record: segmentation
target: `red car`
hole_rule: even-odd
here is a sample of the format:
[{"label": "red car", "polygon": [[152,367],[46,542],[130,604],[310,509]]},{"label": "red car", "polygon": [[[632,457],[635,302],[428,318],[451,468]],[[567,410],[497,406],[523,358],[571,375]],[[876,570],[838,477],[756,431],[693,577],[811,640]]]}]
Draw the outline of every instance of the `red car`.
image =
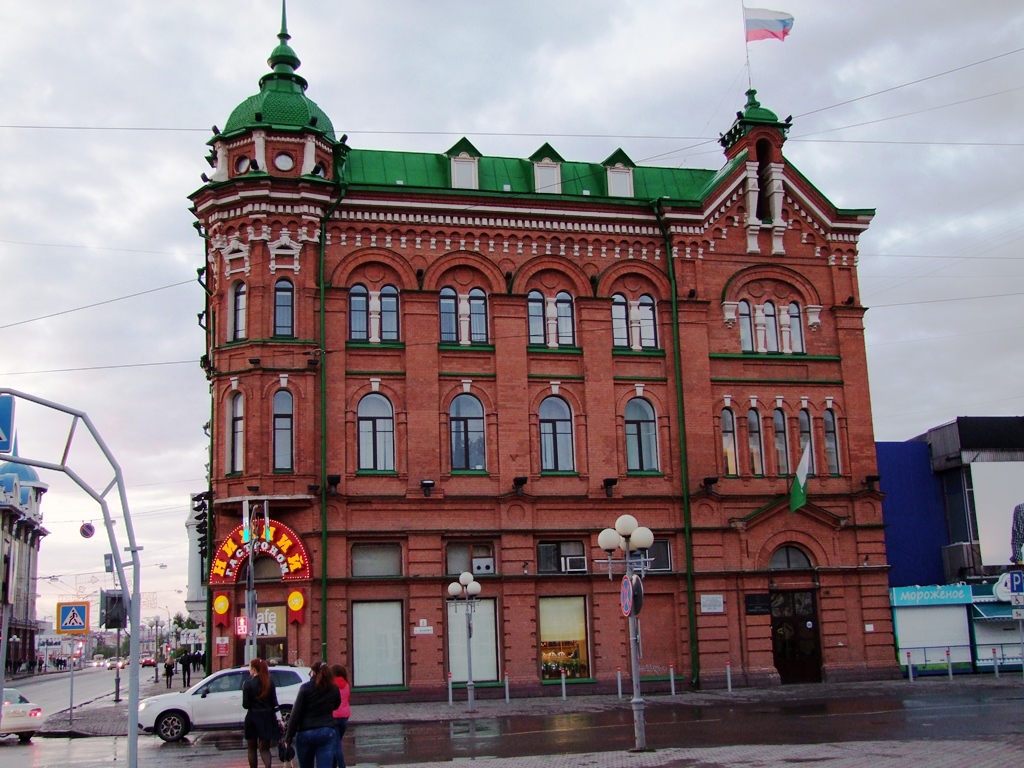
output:
[{"label": "red car", "polygon": [[156,662],[155,658],[151,657],[142,657],[140,660],[141,667],[156,667]]}]

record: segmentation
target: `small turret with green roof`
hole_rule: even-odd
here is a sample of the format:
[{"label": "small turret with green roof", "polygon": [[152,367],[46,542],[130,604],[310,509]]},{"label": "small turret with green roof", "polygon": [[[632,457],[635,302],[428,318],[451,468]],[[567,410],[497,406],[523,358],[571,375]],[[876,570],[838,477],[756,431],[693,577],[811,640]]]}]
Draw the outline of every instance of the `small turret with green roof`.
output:
[{"label": "small turret with green roof", "polygon": [[784,139],[791,125],[791,117],[781,122],[775,113],[761,105],[756,98],[756,90],[752,88],[746,91],[747,101],[744,110],[736,113],[736,120],[727,132],[720,137],[719,143],[727,150],[754,128],[767,126],[776,128]]},{"label": "small turret with green roof", "polygon": [[273,70],[259,78],[260,92],[248,98],[233,110],[220,138],[227,138],[245,131],[259,128],[280,130],[311,131],[320,134],[332,144],[336,143],[332,121],[319,106],[305,95],[307,81],[294,71],[300,67],[300,60],[288,43],[290,39],[287,29],[285,2],[282,0],[282,15],[281,30],[278,35],[279,43],[271,53],[267,63]]}]

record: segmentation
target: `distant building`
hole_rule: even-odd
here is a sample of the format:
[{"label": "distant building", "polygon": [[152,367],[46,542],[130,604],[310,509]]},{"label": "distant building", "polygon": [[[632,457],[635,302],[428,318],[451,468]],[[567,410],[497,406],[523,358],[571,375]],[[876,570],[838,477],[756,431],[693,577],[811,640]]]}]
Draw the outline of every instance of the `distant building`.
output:
[{"label": "distant building", "polygon": [[15,668],[34,660],[38,625],[36,619],[36,590],[38,554],[42,538],[49,533],[43,526],[40,504],[43,495],[48,489],[48,485],[40,481],[37,471],[27,465],[10,461],[0,464],[0,523],[2,530],[0,549],[4,565],[0,573],[0,599],[6,600],[9,611],[5,660]]},{"label": "distant building", "polygon": [[[877,447],[886,533],[886,547],[891,566],[890,585],[894,587],[950,583],[999,575],[1011,562],[1014,508],[1024,502],[1024,417],[960,417],[903,443],[879,443]],[[1020,541],[1015,555],[1020,556]]]},{"label": "distant building", "polygon": [[[894,675],[893,633],[857,271],[857,244],[874,211],[837,208],[782,154],[790,124],[759,104],[754,90],[721,140],[725,164],[712,171],[638,165],[619,148],[601,162],[570,161],[545,142],[528,158],[488,157],[466,138],[437,154],[350,148],[324,111],[310,100],[284,25],[257,94],[237,106],[209,142],[212,171],[190,200],[206,245],[205,368],[212,388],[211,502],[208,569],[214,668],[243,663],[241,624],[255,621],[259,654],[273,660],[341,661],[365,695],[436,697],[467,678],[465,620],[446,599],[449,582],[468,570],[483,584],[472,637],[474,679],[530,694],[553,693],[564,671],[574,692],[612,691],[630,656],[618,580],[602,570],[598,533],[626,513],[654,532],[642,612],[644,685],[723,685],[728,664],[735,683],[851,679]],[[790,513],[789,486],[806,447],[812,462],[807,505]],[[244,594],[251,548],[259,603],[255,616],[244,616]]]}]

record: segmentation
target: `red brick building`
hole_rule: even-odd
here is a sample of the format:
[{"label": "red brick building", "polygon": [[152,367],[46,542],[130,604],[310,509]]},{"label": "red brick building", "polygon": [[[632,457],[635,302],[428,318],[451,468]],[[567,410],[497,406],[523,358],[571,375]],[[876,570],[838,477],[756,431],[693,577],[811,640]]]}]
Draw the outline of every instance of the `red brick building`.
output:
[{"label": "red brick building", "polygon": [[[615,579],[601,569],[598,533],[626,513],[654,531],[641,618],[644,686],[723,684],[728,663],[735,683],[859,678],[892,675],[895,665],[857,269],[857,243],[874,211],[836,209],[783,155],[789,124],[758,104],[754,91],[722,140],[725,162],[716,170],[640,167],[619,149],[601,163],[568,161],[546,143],[527,159],[486,157],[466,138],[438,155],[350,148],[306,91],[284,27],[258,94],[240,104],[210,142],[213,173],[190,199],[207,247],[206,367],[212,391],[212,504],[209,556],[214,668],[243,662],[234,620],[242,615],[248,556],[240,527],[246,507],[253,517],[259,653],[273,659],[342,661],[357,689],[395,691],[408,696],[443,696],[447,679],[466,680],[464,617],[446,602],[448,583],[470,570],[482,585],[472,639],[474,680],[540,694],[565,673],[575,693],[613,690],[619,666],[628,678],[629,643]],[[807,505],[789,512],[791,478],[808,442],[812,463]]]}]

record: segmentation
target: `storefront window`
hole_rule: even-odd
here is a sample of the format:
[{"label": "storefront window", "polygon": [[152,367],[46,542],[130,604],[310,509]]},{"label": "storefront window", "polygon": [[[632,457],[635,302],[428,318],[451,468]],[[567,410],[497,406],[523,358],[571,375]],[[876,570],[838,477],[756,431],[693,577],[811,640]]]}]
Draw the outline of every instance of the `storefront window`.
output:
[{"label": "storefront window", "polygon": [[396,685],[402,685],[404,681],[404,658],[402,604],[398,600],[377,602],[357,602],[352,604],[353,644],[352,683],[355,687]]},{"label": "storefront window", "polygon": [[540,635],[540,654],[541,676],[543,680],[556,680],[561,678],[561,669],[565,669],[567,678],[586,678],[590,677],[585,601],[584,597],[553,597],[539,599]]},{"label": "storefront window", "polygon": [[[495,614],[495,599],[480,599],[476,605],[472,620],[472,653],[473,675],[475,682],[498,681],[497,642]],[[448,658],[449,668],[454,682],[464,682],[468,681],[466,644],[467,636],[465,600],[448,601],[447,608],[448,632]]]}]

